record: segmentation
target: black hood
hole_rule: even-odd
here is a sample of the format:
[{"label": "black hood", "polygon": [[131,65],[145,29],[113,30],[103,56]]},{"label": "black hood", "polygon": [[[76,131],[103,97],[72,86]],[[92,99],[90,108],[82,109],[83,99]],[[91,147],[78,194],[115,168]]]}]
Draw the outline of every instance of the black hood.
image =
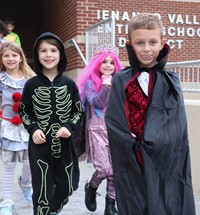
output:
[{"label": "black hood", "polygon": [[39,75],[42,74],[42,66],[40,62],[39,63],[37,48],[38,50],[38,42],[42,39],[51,39],[51,38],[55,39],[61,44],[60,59],[58,66],[59,75],[60,75],[65,71],[67,64],[67,59],[66,57],[64,45],[60,38],[56,35],[52,33],[48,32],[46,32],[42,34],[37,38],[33,47],[33,61],[35,69],[35,73]]},{"label": "black hood", "polygon": [[[165,44],[159,54],[157,60],[157,64],[152,68],[160,70],[164,69],[165,66],[167,62],[169,54],[170,48],[167,44]],[[134,52],[132,47],[129,43],[128,41],[126,44],[126,46],[127,50],[129,59],[129,62],[132,68],[133,67],[134,69],[138,69],[140,68],[140,64]]]}]

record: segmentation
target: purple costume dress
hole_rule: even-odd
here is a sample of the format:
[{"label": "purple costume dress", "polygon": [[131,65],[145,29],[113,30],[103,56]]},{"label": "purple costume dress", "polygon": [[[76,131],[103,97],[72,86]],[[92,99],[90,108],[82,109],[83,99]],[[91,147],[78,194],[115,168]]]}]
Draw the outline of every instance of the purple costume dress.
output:
[{"label": "purple costume dress", "polygon": [[95,170],[91,179],[90,184],[93,188],[98,188],[101,182],[105,179],[107,179],[107,187],[106,189],[107,193],[107,197],[115,199],[115,193],[114,182],[111,157],[109,145],[106,124],[105,126],[104,116],[108,98],[110,90],[110,87],[106,85],[102,85],[102,86],[99,92],[94,92],[92,85],[92,81],[88,80],[85,84],[83,91],[82,101],[85,109],[86,115],[86,151],[88,154],[89,160],[91,160],[94,166]]}]

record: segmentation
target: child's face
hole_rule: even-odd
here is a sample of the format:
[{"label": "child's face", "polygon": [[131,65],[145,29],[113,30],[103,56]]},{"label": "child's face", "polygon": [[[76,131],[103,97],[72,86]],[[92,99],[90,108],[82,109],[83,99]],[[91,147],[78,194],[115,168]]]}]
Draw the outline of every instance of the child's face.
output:
[{"label": "child's face", "polygon": [[42,65],[44,69],[48,70],[52,70],[56,69],[57,71],[57,67],[60,60],[60,52],[56,46],[54,45],[52,45],[44,41],[40,44],[40,45],[38,49],[38,54],[39,60]]},{"label": "child's face", "polygon": [[101,74],[105,74],[110,75],[114,73],[115,68],[113,59],[108,55],[104,60],[101,65],[100,68],[100,70]]},{"label": "child's face", "polygon": [[19,69],[19,65],[21,61],[22,63],[22,59],[21,57],[18,53],[12,50],[8,49],[7,49],[3,52],[2,57],[2,62],[5,67],[7,71],[14,71],[15,69]]},{"label": "child's face", "polygon": [[14,27],[12,24],[7,24],[7,29],[9,33],[13,31]]},{"label": "child's face", "polygon": [[138,29],[133,31],[131,35],[131,44],[136,55],[136,56],[140,63],[142,67],[150,68],[156,65],[156,60],[159,54],[159,53],[163,46],[165,42],[165,40],[163,39],[161,39],[161,35],[160,30],[159,28],[151,30],[143,29]]}]

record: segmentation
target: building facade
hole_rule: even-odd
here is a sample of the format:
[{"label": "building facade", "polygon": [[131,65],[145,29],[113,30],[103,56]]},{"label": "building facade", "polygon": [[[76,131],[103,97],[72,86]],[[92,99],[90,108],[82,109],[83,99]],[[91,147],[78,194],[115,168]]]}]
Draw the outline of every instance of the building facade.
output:
[{"label": "building facade", "polygon": [[149,12],[157,14],[163,22],[165,29],[165,36],[171,48],[171,53],[169,59],[170,62],[196,60],[200,60],[200,17],[199,13],[200,9],[200,1],[192,1],[144,0],[140,1],[130,0],[123,1],[111,0],[45,0],[25,0],[27,1],[20,0],[16,1],[12,0],[1,0],[0,14],[0,19],[4,20],[5,18],[10,17],[14,18],[16,22],[16,26],[15,30],[21,37],[23,47],[31,63],[32,48],[34,41],[39,34],[45,31],[50,31],[59,35],[65,44],[68,62],[67,72],[76,76],[78,71],[85,65],[77,50],[71,42],[72,38],[76,42],[84,57],[86,54],[86,46],[85,33],[88,28],[103,20],[113,16],[115,20],[115,45],[119,47],[120,53],[120,57],[124,65],[128,65],[125,43],[127,36],[127,25],[132,16],[138,13],[145,12]]},{"label": "building facade", "polygon": [[[71,77],[75,78],[84,66],[84,62],[78,53],[74,45],[71,43],[72,39],[76,42],[84,57],[86,54],[86,42],[85,33],[88,28],[108,18],[113,15],[115,18],[115,30],[116,36],[115,45],[119,47],[120,51],[120,57],[124,65],[128,64],[127,59],[127,55],[124,43],[127,38],[127,24],[131,17],[140,12],[147,12],[156,13],[162,20],[164,24],[166,34],[165,35],[171,48],[171,53],[169,58],[169,62],[196,60],[200,60],[200,0],[193,1],[185,0],[170,0],[172,1],[164,0],[122,0],[120,1],[114,0],[28,0],[1,0],[0,7],[0,19],[4,20],[8,17],[12,17],[16,22],[16,26],[15,30],[20,36],[23,48],[31,64],[32,60],[32,48],[35,40],[42,32],[49,31],[59,35],[65,44],[68,61],[67,72]],[[186,98],[186,104],[188,119],[189,130],[191,146],[191,158],[193,174],[194,190],[200,194],[199,155],[199,147],[200,136],[198,130],[200,111],[199,94],[189,94]]]}]

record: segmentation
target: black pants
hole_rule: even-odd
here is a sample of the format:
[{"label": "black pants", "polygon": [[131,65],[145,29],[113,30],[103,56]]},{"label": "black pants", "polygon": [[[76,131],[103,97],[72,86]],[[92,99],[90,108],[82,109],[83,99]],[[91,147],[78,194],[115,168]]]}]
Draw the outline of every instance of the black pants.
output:
[{"label": "black pants", "polygon": [[51,145],[47,143],[43,144],[37,145],[30,141],[29,148],[29,156],[32,176],[33,196],[33,203],[34,215],[40,214],[44,214],[49,215],[51,211],[55,212],[59,212],[62,208],[68,201],[69,196],[70,196],[75,188],[76,190],[78,186],[79,176],[78,159],[75,155],[70,139],[67,142],[63,140],[60,146],[61,146],[60,155],[57,157],[53,157],[52,154]]}]

